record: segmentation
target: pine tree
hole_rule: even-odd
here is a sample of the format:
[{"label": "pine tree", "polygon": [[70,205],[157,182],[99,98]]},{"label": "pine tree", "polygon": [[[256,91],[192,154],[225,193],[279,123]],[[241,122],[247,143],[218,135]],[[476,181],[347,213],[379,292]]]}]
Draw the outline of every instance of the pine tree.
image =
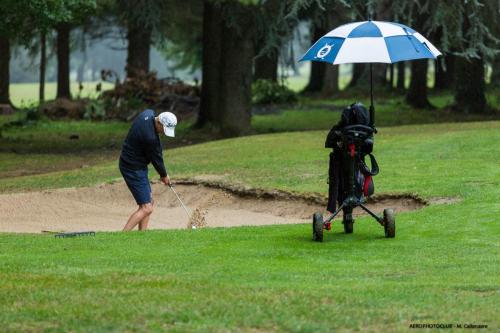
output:
[{"label": "pine tree", "polygon": [[[288,30],[292,23],[296,21],[303,6],[309,6],[311,1],[304,0],[298,1],[278,1],[277,13],[270,15],[268,8],[262,4],[249,1],[224,1],[204,0],[203,29],[202,98],[199,118],[197,123],[197,127],[209,127],[226,137],[242,135],[250,131],[251,111],[251,87],[253,75],[253,66],[254,58],[258,55],[266,54],[265,50],[257,50],[255,46],[260,44],[260,48],[276,48],[287,35],[283,33]],[[265,42],[262,41],[265,36]]]},{"label": "pine tree", "polygon": [[427,20],[431,30],[442,29],[442,38],[439,46],[444,53],[450,53],[456,56],[453,60],[454,103],[453,108],[456,112],[473,113],[484,113],[490,110],[486,102],[484,67],[486,61],[491,61],[498,50],[499,39],[495,36],[498,32],[497,16],[500,11],[500,3],[495,0],[474,1],[440,2],[425,0],[426,5],[430,8]]}]

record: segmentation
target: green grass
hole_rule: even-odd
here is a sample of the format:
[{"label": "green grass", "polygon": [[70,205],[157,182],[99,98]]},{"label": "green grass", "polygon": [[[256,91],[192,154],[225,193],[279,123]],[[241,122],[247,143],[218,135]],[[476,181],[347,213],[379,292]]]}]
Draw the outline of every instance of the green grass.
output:
[{"label": "green grass", "polygon": [[[19,107],[27,105],[38,104],[39,92],[39,83],[17,83],[15,84],[10,84],[10,97],[13,104]],[[80,95],[79,84],[76,82],[71,82],[70,88],[71,92],[74,97],[78,96],[85,97],[94,97],[98,95],[96,91],[96,85],[100,82],[83,82],[83,89]],[[57,87],[57,82],[47,82],[45,88],[45,100],[51,100],[56,97]],[[102,82],[102,90],[112,89],[113,84],[106,82]]]},{"label": "green grass", "polygon": [[[35,122],[26,122],[19,126],[4,126],[10,121],[23,119],[25,115],[22,111],[13,115],[0,117],[0,125],[4,125],[0,138],[0,183],[0,191],[14,191],[22,189],[73,186],[84,186],[118,177],[116,162],[122,142],[130,125],[124,122],[50,121],[45,119]],[[314,136],[316,141],[305,144],[312,151],[321,146],[325,131],[338,121],[341,109],[353,100],[346,96],[328,100],[302,99],[299,105],[271,114],[253,116],[252,125],[256,133],[292,131],[321,130],[323,133],[303,134],[307,137]],[[376,112],[377,126],[384,127],[406,124],[420,124],[432,122],[487,120],[489,116],[462,115],[450,113],[444,109],[430,110],[421,110],[408,107],[401,96],[381,96]],[[164,143],[167,147],[201,141],[209,139],[210,134],[189,130],[190,122],[182,121],[178,127],[176,140],[165,139]],[[176,173],[192,175],[197,172],[214,172],[218,170],[240,170],[236,166],[219,164],[209,170],[193,169],[189,166],[180,168]],[[431,96],[432,102],[437,105],[445,105],[452,97],[447,93]],[[315,192],[323,186],[324,176],[315,174]],[[198,165],[210,164],[211,159],[201,155]],[[286,158],[286,154],[274,151],[269,154]],[[306,175],[311,174],[306,163],[302,171]],[[76,169],[80,169],[81,173],[56,171]],[[245,156],[235,155],[236,160],[246,160]],[[274,138],[269,141],[263,140],[263,145],[271,145]],[[76,141],[69,138],[76,134],[80,138]],[[220,162],[226,156],[215,155]],[[495,95],[492,91],[489,98],[493,100]],[[301,161],[293,161],[294,165],[299,165]],[[42,175],[48,172],[56,172],[49,175]],[[12,178],[23,175],[30,177]],[[381,134],[391,132],[385,129]],[[170,164],[169,152],[166,158]],[[173,154],[174,164],[177,154]],[[257,148],[253,153],[260,154]],[[43,174],[36,178],[34,174]],[[269,175],[270,180],[275,175]]]},{"label": "green grass", "polygon": [[[469,323],[488,324],[491,331],[497,330],[500,283],[500,252],[498,241],[500,158],[495,152],[500,138],[500,121],[379,128],[375,150],[382,172],[375,179],[378,192],[412,192],[424,197],[447,196],[461,198],[457,204],[431,206],[419,211],[397,214],[397,238],[385,239],[381,228],[367,217],[356,220],[354,235],[344,235],[337,224],[322,244],[310,241],[310,225],[293,225],[188,231],[156,231],[144,233],[98,233],[95,238],[56,239],[51,236],[0,234],[0,319],[4,331],[183,331],[280,331],[293,332],[370,331],[374,332],[407,331],[410,323]],[[300,192],[326,192],[327,150],[322,148],[325,131],[312,131],[255,136],[219,141],[166,151],[166,159],[173,178],[203,174],[220,175],[228,182]],[[77,170],[0,180],[1,190],[89,185],[119,177],[115,162]]]},{"label": "green grass", "polygon": [[[302,91],[306,86],[308,84],[310,72],[310,66],[302,66],[299,71],[299,75],[291,76],[287,77],[285,81],[286,85],[292,90],[298,92]],[[351,75],[350,71],[349,66],[342,65],[338,67],[340,71],[339,74],[339,87],[342,89],[347,86],[351,79]]]},{"label": "green grass", "polygon": [[[65,152],[75,152],[107,148],[108,149],[119,149],[123,140],[130,126],[127,122],[111,121],[102,122],[96,121],[58,121],[42,120],[35,122],[28,122],[19,126],[12,126],[2,131],[2,138],[0,138],[0,142],[2,142],[2,151],[8,149],[19,153],[28,152],[48,152],[52,153]],[[77,135],[79,139],[70,139],[71,135]]]},{"label": "green grass", "polygon": [[[290,131],[321,130],[329,129],[333,124],[337,122],[343,109],[354,102],[362,102],[367,108],[370,104],[368,87],[360,87],[342,91],[336,96],[329,98],[314,98],[300,97],[297,105],[281,107],[277,112],[266,114],[253,115],[252,120],[252,126],[256,133],[268,133]],[[497,111],[490,114],[465,114],[452,111],[450,107],[453,103],[454,99],[451,91],[437,92],[429,92],[429,100],[435,108],[431,109],[422,109],[411,107],[406,103],[404,94],[383,89],[379,91],[375,90],[375,117],[377,126],[395,126],[417,124],[425,124],[451,122],[464,122],[490,120],[500,120],[500,89],[489,87],[486,95],[488,104]],[[288,85],[299,92],[300,82],[306,82],[304,75],[288,78]],[[344,86],[348,83],[341,81]],[[347,76],[343,74],[344,81]]]},{"label": "green grass", "polygon": [[[68,169],[83,168],[100,163],[115,160],[119,154],[118,150],[128,131],[129,124],[122,122],[61,121],[42,120],[35,122],[26,122],[22,124],[5,128],[1,131],[0,142],[0,178],[10,178],[14,176],[35,174]],[[79,139],[70,139],[72,135],[77,135]],[[17,119],[23,119],[21,114]]]},{"label": "green grass", "polygon": [[80,152],[60,154],[34,153],[25,154],[9,153],[0,153],[0,158],[2,162],[0,165],[0,179],[28,175],[48,173],[63,170],[69,170],[79,168],[86,168],[90,166],[117,159],[119,155],[117,151],[94,151],[92,152]]},{"label": "green grass", "polygon": [[[0,139],[0,179],[24,174],[28,175],[53,171],[87,167],[104,162],[114,161],[118,158],[121,145],[128,132],[130,124],[125,122],[113,121],[52,121],[44,119],[34,122],[22,122],[18,125],[5,127],[1,132]],[[191,121],[180,123],[177,129],[177,135],[176,144],[188,142],[187,134]],[[25,118],[23,112],[19,112],[13,115],[6,116],[3,124]],[[71,139],[73,135],[78,135],[78,139]],[[165,144],[169,144],[168,139],[163,138]]]},{"label": "green grass", "polygon": [[[490,176],[492,185],[498,182],[495,177],[500,171],[493,162],[498,160],[498,156],[491,154],[499,137],[500,122],[479,122],[475,123],[447,123],[436,125],[418,125],[382,128],[376,138],[376,153],[384,175],[384,182],[376,184],[380,192],[414,192],[426,196],[444,196],[462,192],[464,178],[473,184],[476,178],[480,178],[485,174]],[[202,174],[221,175],[227,182],[248,184],[256,187],[294,191],[319,192],[324,190],[326,177],[327,152],[323,147],[326,131],[313,131],[244,137],[234,140],[224,140],[186,147],[181,149],[166,149],[165,160],[173,177],[190,177]],[[116,164],[116,154],[112,162],[101,164],[87,168],[26,177],[0,179],[0,191],[13,191],[40,188],[75,186],[85,186],[112,180],[120,177]],[[448,165],[460,163],[460,168],[448,168]],[[454,178],[460,178],[462,182],[449,181]],[[418,187],[426,183],[434,185]],[[444,176],[436,179],[435,174]]]},{"label": "green grass", "polygon": [[[342,109],[358,100],[368,107],[369,101],[364,94],[361,98],[340,96],[332,99],[311,99],[303,98],[298,105],[287,108],[275,113],[263,115],[255,115],[252,120],[252,125],[256,132],[260,133],[313,130],[326,130],[339,120]],[[488,120],[500,118],[500,114],[480,115],[453,113],[447,108],[453,101],[453,96],[448,93],[431,95],[429,99],[436,109],[418,109],[409,106],[401,95],[394,95],[382,96],[375,104],[375,117],[377,126],[395,126],[415,124],[421,124]],[[492,92],[488,97],[492,106],[498,107],[500,104],[496,104],[496,92]]]},{"label": "green grass", "polygon": [[[321,245],[310,241],[310,225],[293,225],[188,231],[155,231],[144,233],[99,233],[94,237],[75,239],[56,239],[48,235],[0,234],[0,321],[3,331],[97,332],[116,331],[245,331],[322,332],[341,331],[407,331],[410,323],[485,323],[495,332],[499,328],[498,311],[500,284],[500,250],[498,245],[500,205],[500,160],[498,145],[500,141],[500,121],[469,122],[493,117],[450,114],[446,109],[452,97],[446,93],[430,97],[438,110],[418,110],[407,107],[400,96],[381,95],[376,104],[378,133],[374,150],[382,172],[375,179],[376,193],[412,193],[425,198],[451,197],[460,199],[456,204],[430,206],[421,210],[397,215],[397,235],[395,239],[384,239],[382,229],[367,217],[356,220],[354,235],[344,235],[337,224]],[[303,193],[326,193],[328,150],[322,148],[327,131],[340,115],[337,111],[353,101],[350,95],[328,100],[302,99],[300,105],[278,113],[253,117],[252,125],[256,133],[284,132],[217,141],[174,149],[170,147],[199,135],[189,131],[186,122],[179,129],[176,141],[166,140],[165,160],[172,178],[215,175],[223,182]],[[118,149],[130,125],[121,122],[42,121],[3,128],[0,138],[0,193],[75,186],[89,186],[120,179],[117,163]],[[0,119],[0,126],[25,117],[21,112]],[[490,92],[488,99],[492,105],[499,105],[497,92]],[[69,140],[71,134],[79,134],[79,140]]]},{"label": "green grass", "polygon": [[93,238],[58,240],[48,236],[0,236],[2,271],[0,317],[5,331],[178,331],[283,331],[290,332],[373,331],[377,332],[406,331],[410,323],[487,323],[494,331],[497,326],[498,282],[498,253],[494,232],[499,230],[483,216],[471,224],[439,218],[445,213],[450,219],[457,217],[452,207],[434,207],[417,214],[399,215],[399,234],[395,240],[382,239],[380,228],[365,219],[357,225],[355,234],[347,236],[337,231],[321,244],[311,242],[309,225],[204,230],[195,232],[178,231],[125,234],[102,233]]}]

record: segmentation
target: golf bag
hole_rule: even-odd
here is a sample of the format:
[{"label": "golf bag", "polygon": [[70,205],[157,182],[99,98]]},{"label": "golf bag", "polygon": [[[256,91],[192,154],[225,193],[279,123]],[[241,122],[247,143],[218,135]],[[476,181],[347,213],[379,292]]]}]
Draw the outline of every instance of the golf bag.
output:
[{"label": "golf bag", "polygon": [[[370,126],[370,118],[369,113],[365,107],[360,103],[356,103],[343,110],[341,119],[329,132],[325,142],[325,148],[331,148],[334,150],[330,153],[329,174],[329,192],[327,210],[331,212],[336,212],[337,203],[340,205],[347,196],[347,179],[352,176],[344,164],[344,160],[347,164],[350,155],[355,153],[356,157],[354,170],[355,188],[355,194],[357,198],[368,197],[374,193],[374,183],[372,177],[378,174],[378,166],[374,156],[372,154],[374,140],[371,134],[360,141],[343,133],[341,130],[347,126],[356,125],[361,125]],[[367,155],[370,159],[371,167],[368,167],[365,161]]]}]

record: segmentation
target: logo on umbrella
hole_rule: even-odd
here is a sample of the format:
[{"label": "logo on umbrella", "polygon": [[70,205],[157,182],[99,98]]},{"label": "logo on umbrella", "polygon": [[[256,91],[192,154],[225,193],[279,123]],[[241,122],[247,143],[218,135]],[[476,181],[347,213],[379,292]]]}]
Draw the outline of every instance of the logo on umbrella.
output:
[{"label": "logo on umbrella", "polygon": [[319,49],[316,55],[316,58],[322,59],[330,53],[332,48],[335,45],[333,44],[329,45],[331,44],[326,43],[321,49]]}]

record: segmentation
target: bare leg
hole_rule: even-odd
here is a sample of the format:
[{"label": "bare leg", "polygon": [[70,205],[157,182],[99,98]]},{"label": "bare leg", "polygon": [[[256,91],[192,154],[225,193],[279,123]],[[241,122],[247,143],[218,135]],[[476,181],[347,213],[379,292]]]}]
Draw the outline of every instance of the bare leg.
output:
[{"label": "bare leg", "polygon": [[153,206],[151,203],[147,203],[139,206],[138,210],[133,213],[129,218],[126,224],[123,229],[123,231],[129,231],[131,230],[142,221],[146,218],[147,218],[146,225],[147,228],[147,223],[149,219],[149,217],[153,211]]},{"label": "bare leg", "polygon": [[148,217],[142,218],[144,219],[139,222],[139,229],[140,231],[144,231],[147,230],[150,217],[150,215],[146,216]]},{"label": "bare leg", "polygon": [[[142,231],[147,230],[150,217],[150,215],[148,215],[139,222],[139,227],[138,227],[140,231]],[[152,197],[152,193],[151,196],[151,203],[154,209],[154,199]]]}]

